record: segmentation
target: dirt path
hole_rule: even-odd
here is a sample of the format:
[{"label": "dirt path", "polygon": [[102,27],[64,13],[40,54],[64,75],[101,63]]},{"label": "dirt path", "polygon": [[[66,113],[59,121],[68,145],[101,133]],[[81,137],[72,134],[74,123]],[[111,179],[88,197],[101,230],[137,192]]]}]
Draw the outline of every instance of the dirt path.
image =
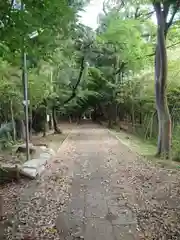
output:
[{"label": "dirt path", "polygon": [[[73,174],[74,173],[72,185],[70,191],[71,195],[71,199],[67,207],[64,212],[60,214],[57,220],[57,227],[62,236],[66,239],[72,239],[72,235],[76,239],[82,238],[88,240],[92,239],[105,240],[125,239],[129,240],[136,236],[136,217],[125,196],[132,195],[131,190],[127,184],[124,172],[119,173],[117,167],[119,168],[119,162],[122,166],[124,168],[126,164],[119,151],[120,146],[118,140],[111,135],[109,133],[106,129],[99,128],[93,125],[92,126],[88,125],[79,129],[71,135],[71,143],[74,147],[76,154],[75,160],[76,164]],[[73,158],[74,152],[67,157]],[[119,161],[119,157],[121,157],[121,162]]]},{"label": "dirt path", "polygon": [[36,191],[27,198],[28,193],[24,192],[20,197],[15,218],[7,233],[7,239],[22,239],[26,240],[57,239],[64,240],[79,239],[92,240],[90,239],[105,240],[132,240],[140,239],[153,240],[180,239],[180,179],[179,172],[164,169],[156,167],[148,163],[132,152],[109,132],[108,130],[96,125],[89,124],[87,125],[82,125],[72,131],[68,138],[63,144],[52,165],[38,182],[33,182],[36,186]]}]

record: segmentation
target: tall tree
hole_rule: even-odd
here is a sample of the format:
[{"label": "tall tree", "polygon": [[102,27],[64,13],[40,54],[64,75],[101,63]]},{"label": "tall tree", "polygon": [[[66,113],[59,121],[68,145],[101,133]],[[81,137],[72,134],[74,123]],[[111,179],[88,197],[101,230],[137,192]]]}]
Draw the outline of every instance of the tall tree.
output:
[{"label": "tall tree", "polygon": [[156,13],[157,25],[157,41],[156,45],[155,64],[155,87],[156,101],[156,105],[158,116],[159,131],[158,132],[158,144],[157,155],[162,156],[166,158],[170,158],[171,142],[171,119],[168,106],[166,89],[167,87],[167,62],[166,43],[166,39],[169,29],[173,23],[175,16],[178,11],[180,6],[180,2],[175,0],[173,1],[164,1],[153,1],[154,9]]}]

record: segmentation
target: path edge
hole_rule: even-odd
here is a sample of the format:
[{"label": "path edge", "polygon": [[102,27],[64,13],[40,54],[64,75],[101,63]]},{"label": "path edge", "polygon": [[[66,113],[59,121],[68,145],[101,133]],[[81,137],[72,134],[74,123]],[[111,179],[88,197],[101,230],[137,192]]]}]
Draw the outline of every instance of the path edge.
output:
[{"label": "path edge", "polygon": [[138,153],[138,152],[133,150],[130,146],[123,141],[122,140],[122,139],[117,136],[113,131],[107,128],[106,128],[111,135],[112,135],[120,142],[125,146],[133,153],[137,154],[139,157],[143,157],[144,156]]}]

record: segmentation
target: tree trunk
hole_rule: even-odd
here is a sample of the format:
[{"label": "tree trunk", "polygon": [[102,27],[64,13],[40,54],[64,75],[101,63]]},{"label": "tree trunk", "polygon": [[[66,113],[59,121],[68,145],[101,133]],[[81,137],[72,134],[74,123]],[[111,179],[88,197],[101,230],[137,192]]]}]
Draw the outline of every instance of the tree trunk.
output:
[{"label": "tree trunk", "polygon": [[139,106],[140,110],[139,115],[139,124],[142,125],[142,103],[140,102]]},{"label": "tree trunk", "polygon": [[32,109],[32,107],[30,107],[29,112],[30,113],[29,120],[29,139],[31,140],[32,139],[33,129],[32,125],[33,123]]},{"label": "tree trunk", "polygon": [[167,82],[167,56],[166,51],[165,30],[165,26],[166,20],[162,11],[161,7],[161,3],[158,2],[154,4],[154,5],[156,13],[158,26],[157,35],[156,55],[155,56],[155,87],[156,101],[156,105],[158,117],[158,137],[157,156],[161,156],[165,158],[169,158],[170,156],[171,140],[171,119],[167,102],[166,88]]},{"label": "tree trunk", "polygon": [[33,131],[32,127],[32,123],[33,119],[32,118],[32,113],[29,119],[29,138],[31,141],[33,132],[31,131]]},{"label": "tree trunk", "polygon": [[112,128],[112,120],[110,116],[108,118],[108,128]]},{"label": "tree trunk", "polygon": [[58,127],[56,113],[56,109],[54,105],[52,108],[52,118],[53,122],[54,132],[56,134],[61,134],[62,133],[60,129]]},{"label": "tree trunk", "polygon": [[2,195],[0,195],[0,220],[2,220],[4,216],[4,200]]},{"label": "tree trunk", "polygon": [[18,139],[22,139],[25,140],[25,125],[23,120],[21,120],[17,119],[16,121],[15,119],[16,129],[16,135]]},{"label": "tree trunk", "polygon": [[112,128],[112,109],[113,107],[111,103],[109,103],[108,110],[108,128]]},{"label": "tree trunk", "polygon": [[52,119],[52,114],[49,114],[49,120],[48,124],[49,130],[52,130],[52,124],[53,126]]},{"label": "tree trunk", "polygon": [[118,124],[119,120],[119,104],[117,102],[116,107],[116,124]]},{"label": "tree trunk", "polygon": [[92,120],[95,121],[97,120],[97,106],[95,104],[92,115]]},{"label": "tree trunk", "polygon": [[11,99],[10,104],[10,106],[11,118],[13,130],[13,140],[15,143],[16,139],[16,127],[14,117],[13,104]]},{"label": "tree trunk", "polygon": [[43,122],[43,137],[45,137],[47,132],[48,127],[47,126],[47,101],[45,100],[43,101],[44,105],[44,111],[42,112],[44,112],[43,116],[44,114],[43,119],[44,117]]},{"label": "tree trunk", "polygon": [[131,112],[131,116],[132,128],[133,133],[135,130],[135,116],[134,103],[133,99],[132,98]]},{"label": "tree trunk", "polygon": [[82,116],[82,114],[78,114],[77,123],[78,124],[80,124]]},{"label": "tree trunk", "polygon": [[46,135],[47,131],[47,123],[48,122],[44,121],[43,132],[43,137],[46,137],[47,133]]}]

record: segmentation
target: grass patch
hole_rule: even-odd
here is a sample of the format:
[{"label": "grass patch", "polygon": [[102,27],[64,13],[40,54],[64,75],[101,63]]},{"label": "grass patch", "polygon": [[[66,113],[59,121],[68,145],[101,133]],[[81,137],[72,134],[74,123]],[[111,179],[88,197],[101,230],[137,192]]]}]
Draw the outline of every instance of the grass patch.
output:
[{"label": "grass patch", "polygon": [[115,133],[118,138],[122,141],[122,143],[129,147],[132,151],[136,152],[140,155],[146,156],[150,156],[155,155],[156,151],[156,146],[151,143],[150,141],[146,141],[136,136],[127,133],[122,131],[118,131],[117,129],[112,129],[111,131]]},{"label": "grass patch", "polygon": [[126,132],[122,130],[120,130],[118,126],[114,126],[112,127],[114,128],[110,129],[112,133],[118,137],[121,142],[134,152],[135,152],[139,155],[143,156],[147,160],[151,162],[153,162],[153,164],[157,164],[161,167],[171,169],[180,169],[180,164],[177,162],[171,160],[167,160],[161,159],[155,157],[156,149],[157,149],[155,144],[151,141],[146,140],[141,138],[137,136]]}]

